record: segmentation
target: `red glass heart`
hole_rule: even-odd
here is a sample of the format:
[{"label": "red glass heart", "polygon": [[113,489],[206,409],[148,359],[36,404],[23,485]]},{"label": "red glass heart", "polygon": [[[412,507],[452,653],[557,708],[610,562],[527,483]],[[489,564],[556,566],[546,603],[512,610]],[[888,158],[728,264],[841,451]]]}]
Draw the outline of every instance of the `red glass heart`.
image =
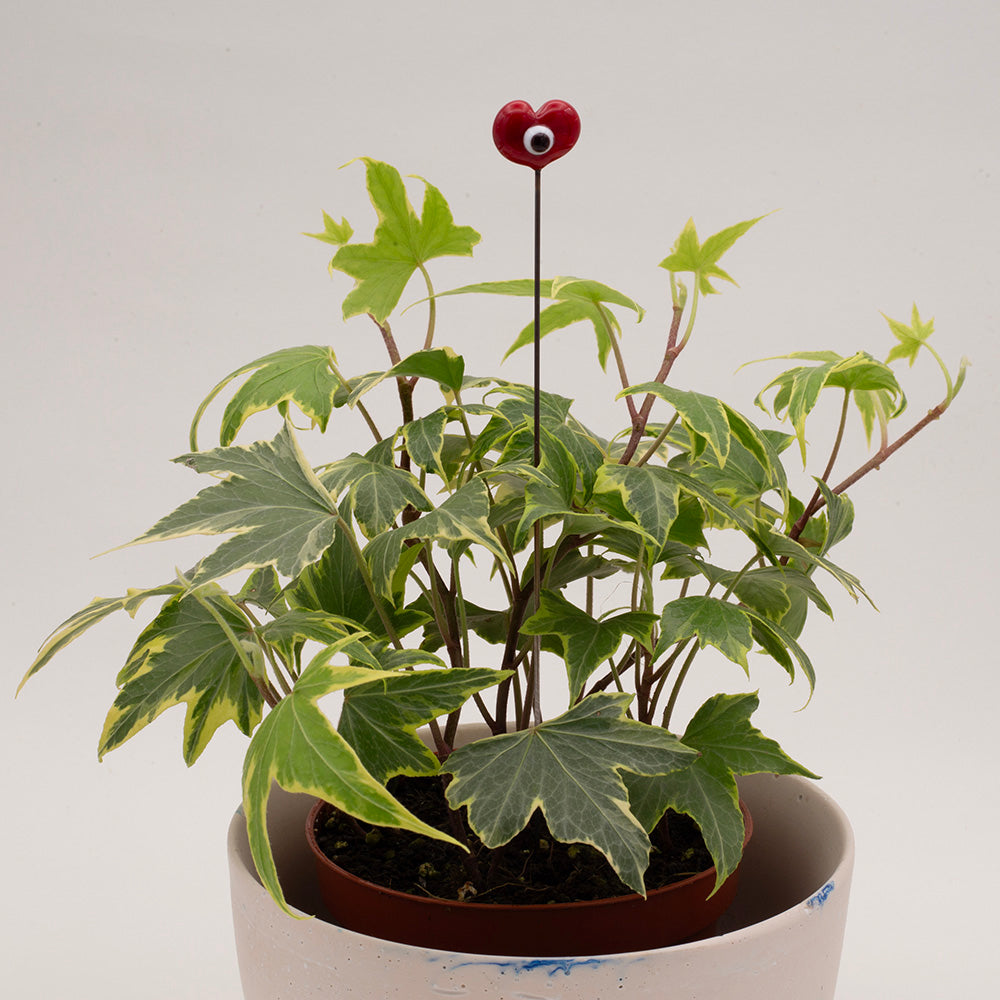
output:
[{"label": "red glass heart", "polygon": [[518,100],[507,103],[497,114],[493,126],[493,138],[497,148],[505,158],[538,170],[572,150],[580,134],[580,118],[575,109],[565,101],[551,99],[534,112],[529,102]]}]

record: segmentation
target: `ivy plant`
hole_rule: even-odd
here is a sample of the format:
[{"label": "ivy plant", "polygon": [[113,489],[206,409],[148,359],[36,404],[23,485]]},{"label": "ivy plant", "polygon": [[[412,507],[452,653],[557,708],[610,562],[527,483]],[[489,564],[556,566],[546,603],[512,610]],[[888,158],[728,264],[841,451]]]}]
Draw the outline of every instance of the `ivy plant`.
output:
[{"label": "ivy plant", "polygon": [[[530,297],[532,280],[487,281],[436,292],[428,269],[440,256],[471,256],[480,234],[456,222],[441,191],[423,180],[419,216],[395,167],[365,158],[360,162],[377,222],[369,243],[327,213],[316,239],[337,247],[328,268],[355,281],[343,299],[343,315],[385,355],[382,367],[359,373],[342,371],[333,345],[286,346],[237,368],[212,388],[193,418],[188,451],[174,460],[207,478],[205,488],[134,541],[139,544],[197,534],[225,537],[197,565],[117,598],[95,600],[55,629],[24,678],[35,674],[64,646],[111,613],[160,602],[126,658],[99,743],[100,756],[120,746],[173,705],[187,704],[181,753],[193,765],[220,726],[231,721],[250,739],[243,774],[243,802],[254,859],[265,886],[286,910],[267,836],[265,807],[272,784],[321,797],[358,820],[446,840],[470,828],[491,850],[510,842],[540,809],[555,839],[595,846],[629,887],[643,894],[653,831],[669,808],[690,815],[702,828],[720,885],[739,863],[744,833],[735,777],[760,772],[815,776],[751,724],[757,694],[718,692],[685,721],[677,718],[678,695],[708,646],[750,675],[752,658],[765,657],[812,690],[816,671],[800,640],[809,610],[831,615],[827,586],[864,598],[862,584],[830,555],[853,528],[852,487],[947,410],[965,380],[965,361],[953,375],[929,342],[933,321],[887,319],[894,342],[884,361],[867,352],[796,351],[758,395],[757,405],[784,428],[762,426],[721,399],[677,384],[674,368],[693,336],[700,302],[733,280],[719,262],[761,219],[745,220],[702,240],[689,220],[661,263],[671,291],[662,361],[656,371],[633,381],[623,351],[623,324],[641,322],[645,312],[631,297],[595,280],[559,276],[542,282],[541,336],[571,326],[596,336],[598,365],[613,363],[623,426],[600,432],[577,418],[568,397],[540,393],[540,461],[534,462],[533,388],[495,376],[470,376],[460,352],[462,332],[443,344],[438,322],[453,295]],[[395,776],[445,776],[454,822],[449,833],[430,827],[407,810],[385,786]],[[907,406],[894,366],[928,352],[941,367],[944,398],[902,432],[894,431]],[[362,421],[371,447],[313,465],[302,442],[350,420]],[[841,470],[841,448],[853,408],[873,452],[860,468]],[[279,429],[269,440],[236,443],[250,415],[276,410]],[[225,400],[217,447],[200,448],[198,434],[210,405]],[[541,706],[536,693],[541,675],[561,677],[565,703]],[[813,426],[818,403],[831,395],[841,401],[833,427]],[[427,323],[399,305],[417,274]],[[460,720],[485,722],[489,735],[456,748]],[[710,540],[722,533],[734,539],[732,559],[716,562]],[[801,462],[815,484],[800,497],[791,484]],[[510,354],[532,340],[531,325],[509,332]],[[813,469],[809,441],[832,441]],[[336,721],[322,700],[336,691],[343,697]],[[542,524],[538,573],[531,535]]]}]

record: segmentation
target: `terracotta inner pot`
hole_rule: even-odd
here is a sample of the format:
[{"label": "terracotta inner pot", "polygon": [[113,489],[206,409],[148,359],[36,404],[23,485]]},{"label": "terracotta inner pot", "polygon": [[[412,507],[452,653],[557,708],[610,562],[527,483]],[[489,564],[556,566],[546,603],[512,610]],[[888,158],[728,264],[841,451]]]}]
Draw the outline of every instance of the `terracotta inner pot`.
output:
[{"label": "terracotta inner pot", "polygon": [[[315,830],[322,813],[333,807],[319,799],[310,811],[306,825],[306,836],[315,861],[320,890],[333,921],[352,930],[380,938],[418,946],[501,955],[592,955],[646,950],[698,939],[714,933],[715,923],[732,901],[738,885],[739,867],[714,895],[709,896],[716,880],[714,868],[648,893],[646,898],[633,894],[586,902],[514,905],[452,901],[403,893],[361,879],[332,862],[317,845]],[[749,811],[741,799],[745,827],[744,848],[754,829]]]}]

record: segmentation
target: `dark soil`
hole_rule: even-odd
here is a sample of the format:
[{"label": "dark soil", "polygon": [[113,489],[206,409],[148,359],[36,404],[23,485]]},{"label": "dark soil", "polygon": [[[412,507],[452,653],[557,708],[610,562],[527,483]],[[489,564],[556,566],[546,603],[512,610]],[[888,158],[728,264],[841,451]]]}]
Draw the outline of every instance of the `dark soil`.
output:
[{"label": "dark soil", "polygon": [[[452,845],[394,829],[366,826],[330,807],[319,814],[315,836],[322,851],[339,866],[364,879],[401,892],[453,900],[509,904],[539,904],[600,899],[632,893],[597,850],[584,844],[563,845],[552,838],[539,810],[526,829],[506,846],[490,851],[472,833],[467,833],[471,857]],[[652,835],[653,850],[646,878],[647,891],[665,886],[710,868],[713,864],[697,826],[688,816],[670,811]],[[408,809],[427,823],[455,836],[440,778],[403,778],[394,779],[387,787]],[[463,809],[458,817],[467,831]]]}]

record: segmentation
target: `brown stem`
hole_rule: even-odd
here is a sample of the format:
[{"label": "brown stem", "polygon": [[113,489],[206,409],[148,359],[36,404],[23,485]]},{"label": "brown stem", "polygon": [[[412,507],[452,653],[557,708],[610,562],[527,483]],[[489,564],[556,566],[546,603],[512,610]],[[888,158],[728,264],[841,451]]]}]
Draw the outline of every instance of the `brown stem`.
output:
[{"label": "brown stem", "polygon": [[[940,418],[947,408],[949,402],[945,400],[929,410],[925,416],[891,444],[886,445],[848,477],[832,489],[833,495],[840,495],[870,472],[880,468],[881,464],[928,425]],[[788,536],[793,540],[797,540],[811,517],[825,505],[824,497],[820,496],[815,504],[806,509],[790,531]]]},{"label": "brown stem", "polygon": [[[838,430],[831,454],[821,478],[824,485],[828,482],[838,455],[844,434],[850,399],[850,390],[845,390],[845,395]],[[796,540],[804,529],[809,520],[824,502],[818,486],[802,514],[790,533],[791,539]],[[787,565],[787,556],[782,561],[782,565]],[[798,526],[798,533],[794,530]]]},{"label": "brown stem", "polygon": [[400,363],[402,360],[388,322],[380,323],[370,312],[368,315],[379,330],[381,334],[391,362],[394,366]]},{"label": "brown stem", "polygon": [[[410,380],[400,376],[396,378],[403,419],[403,426],[413,421],[414,417],[413,404],[413,389],[416,379]],[[390,327],[387,321],[381,323],[369,312],[370,317],[380,331],[391,362],[395,366],[401,362],[400,354]],[[400,452],[399,468],[409,471],[411,467],[410,456],[404,447]],[[404,513],[404,524],[408,520]]]},{"label": "brown stem", "polygon": [[[662,363],[654,381],[664,385],[672,368],[684,345],[676,343],[684,307],[675,305],[670,329]],[[634,417],[630,439],[622,456],[619,460],[619,464],[627,465],[631,460],[645,431],[655,397],[652,393],[648,393],[645,398],[641,407]]]}]

